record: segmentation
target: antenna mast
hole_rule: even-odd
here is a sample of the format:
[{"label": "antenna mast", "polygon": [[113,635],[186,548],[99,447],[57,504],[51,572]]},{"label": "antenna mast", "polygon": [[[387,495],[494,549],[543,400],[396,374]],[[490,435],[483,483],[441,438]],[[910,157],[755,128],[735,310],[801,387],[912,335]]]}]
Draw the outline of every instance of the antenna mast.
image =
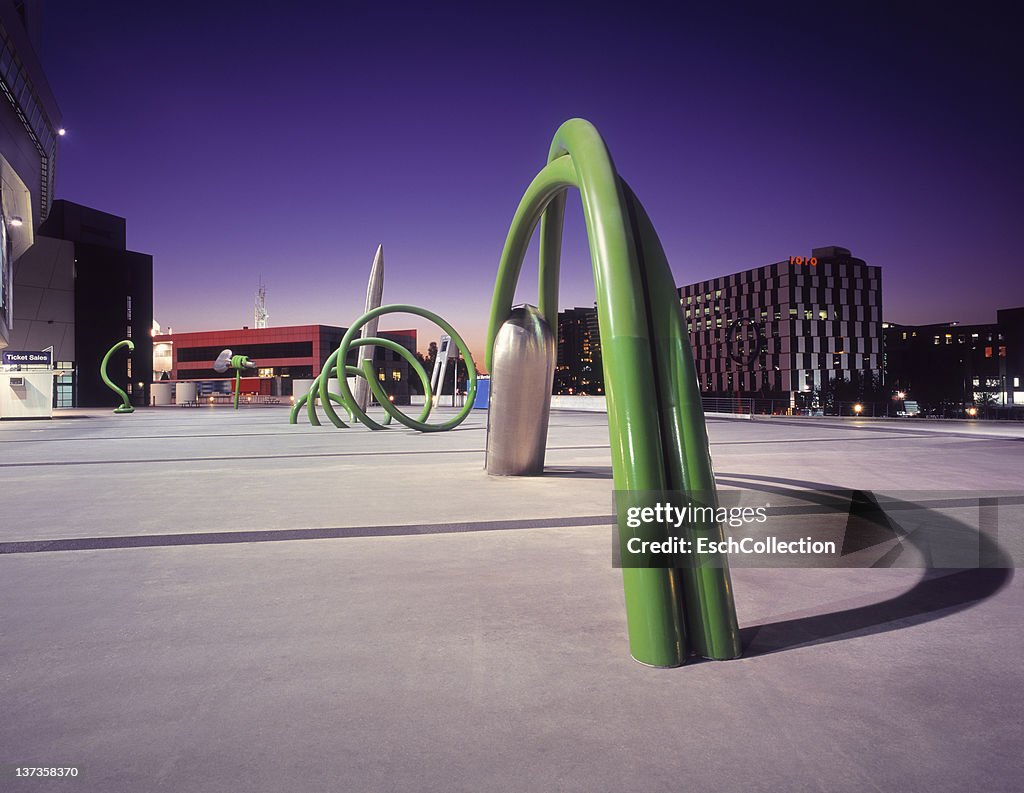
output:
[{"label": "antenna mast", "polygon": [[266,308],[266,289],[260,276],[254,307],[254,327],[257,329],[268,327],[268,314]]}]

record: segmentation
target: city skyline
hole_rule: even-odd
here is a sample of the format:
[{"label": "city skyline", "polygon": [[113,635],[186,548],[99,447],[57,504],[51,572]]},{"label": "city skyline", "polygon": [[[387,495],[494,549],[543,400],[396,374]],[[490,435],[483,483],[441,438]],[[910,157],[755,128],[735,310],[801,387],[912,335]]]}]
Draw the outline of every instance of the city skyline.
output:
[{"label": "city skyline", "polygon": [[[1021,127],[1013,86],[1018,58],[999,16],[905,9],[826,9],[797,5],[745,13],[636,8],[628,19],[604,10],[584,18],[564,10],[473,11],[344,9],[314,3],[285,18],[273,4],[196,6],[172,17],[120,2],[90,6],[53,2],[45,6],[43,58],[68,129],[57,163],[57,196],[128,218],[128,247],[154,255],[156,319],[178,331],[249,326],[258,278],[263,276],[272,326],[317,323],[346,326],[359,316],[373,250],[383,242],[389,273],[383,302],[412,302],[439,312],[466,336],[478,358],[501,246],[522,191],[544,163],[551,136],[563,120],[578,115],[594,122],[658,229],[679,285],[808,254],[813,247],[841,245],[883,271],[886,322],[990,322],[997,309],[1024,304],[1024,280],[1016,274],[1014,212],[1020,205]],[[569,196],[560,306],[592,305],[593,289],[579,200]],[[536,302],[535,287],[527,276],[518,300]],[[438,332],[414,321],[423,348]]]}]

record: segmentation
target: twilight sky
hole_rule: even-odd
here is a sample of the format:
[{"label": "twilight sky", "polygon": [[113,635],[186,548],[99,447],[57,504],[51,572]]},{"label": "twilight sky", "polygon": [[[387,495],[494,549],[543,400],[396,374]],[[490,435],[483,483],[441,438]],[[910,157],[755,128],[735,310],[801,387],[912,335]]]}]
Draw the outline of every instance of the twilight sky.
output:
[{"label": "twilight sky", "polygon": [[[383,241],[386,265],[385,302],[412,302],[439,312],[467,337],[478,360],[500,251],[518,200],[545,160],[551,136],[562,121],[577,115],[593,121],[658,229],[679,284],[726,274],[838,243],[883,271],[884,319],[899,322],[994,322],[996,309],[1024,304],[1020,253],[1024,131],[1020,95],[1021,62],[1009,13],[972,3],[958,14],[925,4],[848,3],[729,5],[727,10],[683,10],[680,3],[496,4],[209,2],[46,2],[42,58],[67,126],[57,164],[57,196],[127,217],[129,248],[154,255],[156,318],[179,331],[249,326],[259,275],[266,284],[271,324],[347,324],[360,313],[372,254]],[[572,196],[567,217],[560,304],[591,306],[595,298],[578,197]],[[535,260],[528,258],[518,299],[536,303]],[[399,316],[383,327],[418,325]],[[437,336],[422,326],[420,347]]]}]

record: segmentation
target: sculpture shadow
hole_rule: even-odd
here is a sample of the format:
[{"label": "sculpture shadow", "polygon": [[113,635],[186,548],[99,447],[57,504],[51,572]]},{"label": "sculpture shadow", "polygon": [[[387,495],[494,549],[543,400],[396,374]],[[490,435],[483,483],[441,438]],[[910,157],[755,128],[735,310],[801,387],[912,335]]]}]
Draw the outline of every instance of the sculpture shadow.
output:
[{"label": "sculpture shadow", "polygon": [[[1013,578],[1012,559],[996,542],[970,525],[956,521],[956,528],[976,543],[980,554],[989,566],[968,569],[946,570],[928,569],[912,587],[899,595],[879,602],[834,612],[805,616],[741,628],[743,657],[748,658],[804,647],[894,631],[936,620],[967,609],[991,597],[1008,585]],[[792,495],[794,491],[765,482],[783,483],[803,488],[825,490],[836,487],[813,482],[743,475],[744,482],[722,480],[752,489],[778,494]],[[824,493],[806,493],[808,500],[820,503]],[[888,500],[887,503],[915,507],[911,503]],[[912,532],[904,539],[914,545],[915,536]],[[952,522],[949,516],[936,516],[947,522]]]}]

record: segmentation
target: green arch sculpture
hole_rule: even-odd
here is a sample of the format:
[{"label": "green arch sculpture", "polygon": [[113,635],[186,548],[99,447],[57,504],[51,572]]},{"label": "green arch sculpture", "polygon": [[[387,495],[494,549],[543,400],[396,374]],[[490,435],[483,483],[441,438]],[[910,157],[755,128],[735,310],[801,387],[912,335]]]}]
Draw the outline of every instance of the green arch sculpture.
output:
[{"label": "green arch sculpture", "polygon": [[[539,221],[539,308],[552,330],[557,328],[559,263],[566,194],[571,187],[580,190],[594,274],[604,371],[615,491],[680,491],[707,496],[716,492],[705,422],[688,335],[678,300],[675,282],[655,230],[639,201],[616,171],[601,135],[584,119],[570,119],[559,128],[550,147],[548,162],[528,187],[513,218],[500,261],[490,315],[484,361],[490,371],[496,334],[509,314],[527,246]],[[660,667],[681,665],[690,653],[717,659],[738,658],[741,648],[729,571],[724,557],[699,556],[686,568],[623,568],[630,649],[635,660]],[[720,539],[723,533],[717,524],[690,525],[686,537]],[[620,511],[619,533],[629,533]]]}]

